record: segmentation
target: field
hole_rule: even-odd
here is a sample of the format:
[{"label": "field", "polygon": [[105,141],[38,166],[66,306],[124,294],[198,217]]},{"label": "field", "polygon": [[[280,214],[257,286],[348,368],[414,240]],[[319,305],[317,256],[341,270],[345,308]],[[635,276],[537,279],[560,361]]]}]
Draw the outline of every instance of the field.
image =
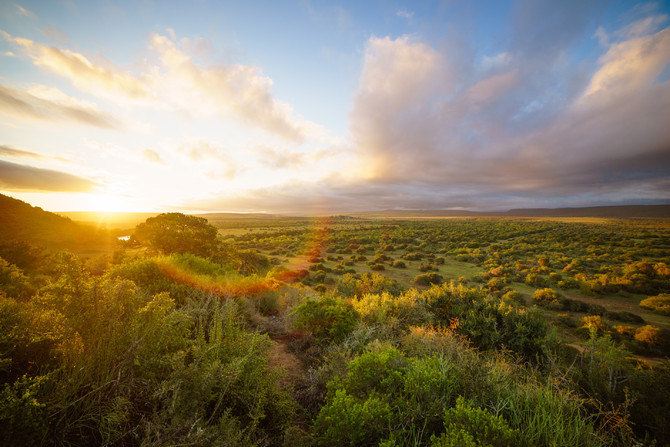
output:
[{"label": "field", "polygon": [[490,293],[502,295],[505,291],[516,290],[525,305],[532,305],[535,291],[549,286],[565,298],[597,307],[576,312],[566,309],[549,308],[548,316],[554,320],[559,316],[563,326],[572,319],[595,313],[604,317],[604,323],[612,327],[624,323],[638,327],[647,323],[670,329],[670,317],[640,307],[639,302],[649,296],[670,291],[669,277],[655,274],[654,265],[664,270],[670,261],[670,221],[662,219],[554,218],[475,218],[451,216],[408,220],[404,218],[368,219],[343,217],[339,218],[269,222],[262,220],[243,222],[238,228],[233,221],[215,222],[226,242],[243,249],[256,249],[280,266],[306,265],[309,272],[301,281],[321,291],[334,290],[343,274],[358,275],[375,272],[398,282],[403,289],[427,286],[415,284],[415,277],[427,272],[438,273],[444,282],[453,281],[486,288]]},{"label": "field", "polygon": [[104,217],[71,214],[72,221],[3,197],[5,239],[0,245],[0,418],[2,445],[420,446],[591,446],[668,445],[670,441],[670,316],[667,305],[670,288],[670,222],[664,219],[532,218],[501,216],[367,216],[289,217],[284,216],[151,214]]}]

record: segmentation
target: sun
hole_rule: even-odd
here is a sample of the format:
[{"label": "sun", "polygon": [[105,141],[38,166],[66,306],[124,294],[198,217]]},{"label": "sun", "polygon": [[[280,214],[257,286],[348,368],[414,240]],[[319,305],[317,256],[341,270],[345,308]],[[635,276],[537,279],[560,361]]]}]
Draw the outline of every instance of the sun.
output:
[{"label": "sun", "polygon": [[87,200],[87,204],[86,208],[90,211],[98,213],[108,213],[125,212],[129,211],[129,207],[127,201],[117,196],[111,194],[102,193],[98,194],[91,194]]}]

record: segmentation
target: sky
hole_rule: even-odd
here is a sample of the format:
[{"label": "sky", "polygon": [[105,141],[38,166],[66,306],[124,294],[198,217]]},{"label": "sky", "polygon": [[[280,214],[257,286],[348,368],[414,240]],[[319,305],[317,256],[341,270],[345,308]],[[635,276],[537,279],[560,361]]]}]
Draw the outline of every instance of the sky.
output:
[{"label": "sky", "polygon": [[338,2],[309,0],[265,2],[191,1],[10,1],[0,1],[0,192],[49,210],[322,213],[391,209],[449,209],[500,210],[512,208],[670,203],[670,2],[584,1],[366,1]]}]

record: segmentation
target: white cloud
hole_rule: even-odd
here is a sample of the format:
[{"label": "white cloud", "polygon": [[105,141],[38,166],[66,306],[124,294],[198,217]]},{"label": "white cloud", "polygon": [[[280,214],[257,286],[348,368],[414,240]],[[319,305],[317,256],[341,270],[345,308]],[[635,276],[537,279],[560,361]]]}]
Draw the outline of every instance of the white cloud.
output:
[{"label": "white cloud", "polygon": [[511,54],[507,52],[501,52],[495,55],[487,56],[483,56],[481,63],[481,67],[484,71],[493,70],[505,67],[509,65],[512,60]]},{"label": "white cloud", "polygon": [[72,83],[81,89],[100,96],[113,97],[120,94],[126,97],[136,99],[148,96],[148,88],[142,80],[109,64],[103,65],[95,63],[85,56],[76,52],[46,46],[25,38],[15,37],[4,31],[0,31],[4,39],[20,48],[33,62],[37,66],[69,79]]},{"label": "white cloud", "polygon": [[401,18],[409,20],[413,18],[414,17],[414,13],[415,12],[404,9],[399,9],[401,10],[396,11],[396,16],[400,17]]},{"label": "white cloud", "polygon": [[193,96],[197,97],[199,108],[205,104],[238,117],[246,122],[299,144],[306,138],[306,123],[295,116],[290,106],[274,98],[271,92],[272,80],[261,74],[260,70],[254,67],[239,64],[218,66],[209,68],[201,68],[194,63],[190,56],[180,49],[173,40],[165,36],[154,34],[151,39],[152,48],[157,51],[173,82],[170,87],[179,86],[185,98],[192,104]]},{"label": "white cloud", "polygon": [[54,88],[37,85],[24,89],[20,89],[0,84],[0,112],[13,117],[33,119],[47,121],[64,121],[110,129],[118,128],[122,125],[112,116],[100,110],[92,104],[75,99]]},{"label": "white cloud", "polygon": [[28,18],[32,19],[36,19],[37,18],[35,14],[33,12],[19,4],[14,4],[16,10],[19,15]]}]

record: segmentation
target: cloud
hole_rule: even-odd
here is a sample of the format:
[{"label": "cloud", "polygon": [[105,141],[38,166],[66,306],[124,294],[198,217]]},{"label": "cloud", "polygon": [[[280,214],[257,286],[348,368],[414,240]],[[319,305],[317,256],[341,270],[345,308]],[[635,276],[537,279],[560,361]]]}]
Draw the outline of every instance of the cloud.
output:
[{"label": "cloud", "polygon": [[634,38],[643,36],[655,32],[668,20],[668,16],[664,14],[659,14],[646,17],[636,21],[626,26],[617,33],[625,38]]},{"label": "cloud", "polygon": [[306,161],[306,157],[304,153],[278,149],[263,146],[257,148],[256,151],[260,163],[271,168],[277,169],[292,168],[296,168],[303,165]]},{"label": "cloud", "polygon": [[670,61],[670,29],[666,28],[654,34],[646,36],[633,38],[612,44],[606,53],[600,59],[600,68],[593,76],[583,96],[587,97],[599,93],[611,101],[611,95],[630,95],[634,92],[651,84],[661,73]]},{"label": "cloud", "polygon": [[159,153],[154,150],[150,149],[146,149],[143,151],[143,155],[146,160],[156,163],[163,163],[163,161]]},{"label": "cloud", "polygon": [[168,76],[172,81],[170,88],[178,87],[184,94],[190,106],[195,96],[201,108],[208,104],[221,111],[235,116],[250,124],[286,139],[298,143],[303,143],[310,124],[295,116],[290,106],[277,100],[271,93],[272,80],[262,74],[258,68],[240,64],[222,65],[206,68],[197,66],[189,55],[180,49],[174,40],[166,36],[154,34],[151,39],[151,45],[159,55],[162,63],[168,72]]},{"label": "cloud", "polygon": [[120,128],[120,123],[113,117],[91,106],[76,100],[55,89],[38,87],[28,90],[21,90],[0,84],[0,112],[11,116],[48,121],[68,121],[108,129]]},{"label": "cloud", "polygon": [[46,37],[51,40],[56,42],[59,44],[68,44],[69,40],[68,34],[58,28],[54,26],[46,26],[41,29],[41,33]]},{"label": "cloud", "polygon": [[5,145],[0,145],[0,156],[17,157],[33,158],[37,159],[44,158],[44,156],[38,153],[20,149],[18,149]]},{"label": "cloud", "polygon": [[85,192],[91,190],[96,184],[90,180],[70,174],[58,171],[38,168],[26,165],[18,164],[0,160],[0,188],[10,190],[48,191],[57,192]]},{"label": "cloud", "polygon": [[[105,61],[97,62],[78,52],[45,45],[26,38],[16,37],[4,31],[0,31],[3,38],[17,47],[37,66],[70,80],[76,87],[86,92],[114,101],[131,100],[138,104],[150,105],[160,109],[177,108],[193,115],[223,114],[234,117],[249,125],[258,128],[296,144],[302,144],[307,138],[326,139],[330,136],[323,128],[296,115],[290,105],[275,98],[272,92],[272,80],[263,74],[259,68],[241,64],[222,64],[205,67],[196,64],[191,53],[207,53],[207,42],[202,39],[176,39],[173,32],[168,36],[157,34],[151,35],[150,48],[158,54],[159,62],[158,66],[145,66],[144,72],[136,75],[120,69]],[[61,40],[67,38],[52,30],[44,31]]]},{"label": "cloud", "polygon": [[108,97],[119,94],[132,99],[139,99],[149,95],[148,89],[144,81],[109,64],[103,65],[95,63],[82,54],[69,50],[46,46],[25,38],[15,37],[4,31],[0,31],[4,39],[20,48],[33,62],[37,66],[69,79],[76,86],[81,89],[94,94]]},{"label": "cloud", "polygon": [[396,16],[404,19],[409,20],[413,18],[414,16],[414,12],[405,9],[401,9],[397,11],[396,12]]},{"label": "cloud", "polygon": [[581,38],[586,34],[590,23],[599,12],[599,2],[586,2],[579,0],[564,0],[560,2],[549,0],[522,0],[515,3],[513,7],[512,29],[514,30],[511,37],[512,46],[517,52],[527,57],[523,62],[527,65],[534,65],[552,61],[555,57]]},{"label": "cloud", "polygon": [[470,88],[467,94],[469,100],[476,104],[485,103],[508,91],[519,81],[518,76],[518,72],[515,70],[510,71],[494,75],[479,81]]},{"label": "cloud", "polygon": [[195,141],[181,146],[180,151],[188,156],[191,162],[199,163],[208,168],[208,175],[213,178],[224,177],[222,178],[231,179],[235,177],[240,169],[235,161],[229,155],[225,150],[206,141]]},{"label": "cloud", "polygon": [[485,71],[498,69],[499,68],[508,66],[512,60],[512,56],[507,52],[501,52],[491,56],[483,56],[481,63],[481,68]]},{"label": "cloud", "polygon": [[15,8],[17,12],[20,16],[32,19],[36,19],[36,15],[33,12],[19,4],[14,4]]},{"label": "cloud", "polygon": [[399,167],[393,154],[411,157],[413,152],[430,149],[430,144],[424,137],[431,138],[432,129],[423,128],[435,115],[435,93],[441,94],[439,84],[449,83],[442,56],[429,46],[406,37],[395,39],[374,37],[369,40],[365,53],[362,73],[358,90],[350,116],[353,145],[361,150],[364,175],[372,177],[381,176],[393,176]]},{"label": "cloud", "polygon": [[[379,191],[391,191],[399,206],[418,204],[440,207],[467,206],[482,208],[497,203],[519,206],[551,204],[551,200],[574,204],[633,198],[670,199],[670,193],[663,189],[670,173],[670,127],[666,124],[670,111],[670,81],[660,78],[670,61],[670,29],[666,28],[651,34],[625,32],[626,39],[608,43],[595,71],[587,76],[577,75],[559,61],[575,39],[571,33],[557,37],[561,44],[553,45],[554,59],[535,51],[534,46],[525,42],[502,53],[513,55],[515,68],[467,77],[461,73],[477,73],[460,55],[438,50],[411,38],[371,38],[366,48],[360,82],[350,117],[353,142],[364,162],[363,181],[339,192],[350,197],[382,196]],[[560,73],[571,82],[557,81]],[[572,32],[579,34],[584,30],[579,25]],[[413,193],[403,200],[403,190]]]}]

